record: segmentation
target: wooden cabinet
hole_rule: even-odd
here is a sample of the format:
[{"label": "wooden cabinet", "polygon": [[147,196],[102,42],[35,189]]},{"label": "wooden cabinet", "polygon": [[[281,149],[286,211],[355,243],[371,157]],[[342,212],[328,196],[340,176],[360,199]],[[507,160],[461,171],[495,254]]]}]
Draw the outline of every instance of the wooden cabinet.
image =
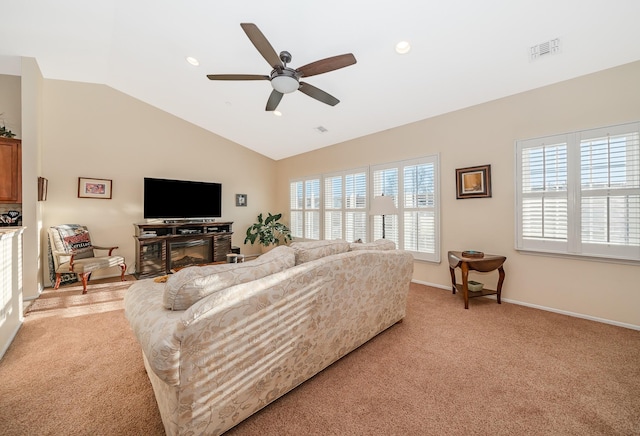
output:
[{"label": "wooden cabinet", "polygon": [[0,203],[22,203],[21,195],[22,175],[21,148],[21,140],[9,138],[0,138]]},{"label": "wooden cabinet", "polygon": [[177,223],[144,223],[134,224],[136,244],[136,268],[135,277],[140,278],[145,278],[168,274],[174,269],[192,265],[200,265],[226,261],[226,257],[231,251],[232,222],[181,222]]}]

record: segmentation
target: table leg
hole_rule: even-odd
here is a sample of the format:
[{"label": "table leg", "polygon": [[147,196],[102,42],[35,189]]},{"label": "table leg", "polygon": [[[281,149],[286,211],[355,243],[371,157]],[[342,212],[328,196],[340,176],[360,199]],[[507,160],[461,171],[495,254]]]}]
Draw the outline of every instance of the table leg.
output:
[{"label": "table leg", "polygon": [[461,266],[462,276],[462,280],[463,296],[465,305],[465,309],[469,308],[468,282],[468,276],[469,268],[467,263],[462,261]]},{"label": "table leg", "polygon": [[456,292],[456,281],[455,272],[454,268],[449,267],[450,271],[452,286],[452,294],[455,294]]},{"label": "table leg", "polygon": [[505,273],[502,265],[498,269],[499,274],[499,278],[497,288],[497,303],[501,305],[501,293],[503,282],[505,277]]}]

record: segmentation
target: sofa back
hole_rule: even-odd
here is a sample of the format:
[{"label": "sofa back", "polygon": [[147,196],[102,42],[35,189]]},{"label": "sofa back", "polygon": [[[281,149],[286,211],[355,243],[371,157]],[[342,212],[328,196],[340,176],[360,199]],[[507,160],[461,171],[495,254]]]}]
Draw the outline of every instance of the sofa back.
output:
[{"label": "sofa back", "polygon": [[[180,421],[191,426],[204,425],[210,416],[218,417],[215,427],[206,428],[205,434],[216,434],[224,431],[306,380],[404,317],[407,297],[413,270],[413,256],[407,252],[362,250],[346,252],[311,261],[249,283],[240,284],[204,298],[184,312],[176,337],[180,343],[179,390],[196,399],[216,392],[220,394],[212,404],[200,405],[197,401],[189,407],[180,407],[183,412]],[[220,389],[227,384],[234,389]]]}]

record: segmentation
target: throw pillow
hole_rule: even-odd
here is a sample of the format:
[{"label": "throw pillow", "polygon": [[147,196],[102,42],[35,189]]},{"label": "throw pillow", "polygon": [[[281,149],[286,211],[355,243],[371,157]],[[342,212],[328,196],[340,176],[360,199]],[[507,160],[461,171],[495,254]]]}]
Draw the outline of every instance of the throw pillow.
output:
[{"label": "throw pillow", "polygon": [[295,255],[293,250],[286,246],[279,246],[252,261],[240,263],[233,263],[199,267],[197,266],[185,268],[168,277],[163,297],[164,307],[170,310],[185,310],[193,304],[203,298],[214,293],[235,285],[252,281],[284,270],[293,267],[295,263]]},{"label": "throw pillow", "polygon": [[61,239],[64,246],[64,251],[68,252],[75,251],[76,253],[74,257],[76,259],[90,258],[94,257],[93,248],[87,227],[78,225],[63,225],[57,227]]},{"label": "throw pillow", "polygon": [[395,242],[385,239],[379,239],[375,241],[368,243],[350,243],[350,251],[361,250],[395,250],[396,246]]},{"label": "throw pillow", "polygon": [[315,260],[327,256],[341,253],[349,251],[349,243],[344,240],[318,240],[320,241],[297,242],[290,244],[290,247],[295,251],[296,265]]}]

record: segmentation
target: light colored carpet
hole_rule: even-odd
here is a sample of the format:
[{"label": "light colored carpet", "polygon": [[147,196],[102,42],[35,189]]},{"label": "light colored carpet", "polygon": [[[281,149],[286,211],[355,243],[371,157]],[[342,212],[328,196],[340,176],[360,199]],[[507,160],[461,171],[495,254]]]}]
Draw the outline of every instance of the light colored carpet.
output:
[{"label": "light colored carpet", "polygon": [[[585,435],[640,435],[640,332],[505,303],[498,305],[490,299],[472,299],[469,310],[464,310],[461,297],[444,290],[412,284],[407,318],[229,431],[228,436],[257,435]],[[118,434],[163,435],[163,429],[138,346],[123,315],[121,299],[129,283],[91,286],[87,296],[80,296],[81,288],[46,292],[31,308],[23,327],[0,364],[0,419],[3,435],[114,435]]]}]

